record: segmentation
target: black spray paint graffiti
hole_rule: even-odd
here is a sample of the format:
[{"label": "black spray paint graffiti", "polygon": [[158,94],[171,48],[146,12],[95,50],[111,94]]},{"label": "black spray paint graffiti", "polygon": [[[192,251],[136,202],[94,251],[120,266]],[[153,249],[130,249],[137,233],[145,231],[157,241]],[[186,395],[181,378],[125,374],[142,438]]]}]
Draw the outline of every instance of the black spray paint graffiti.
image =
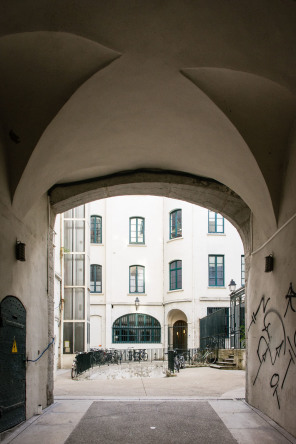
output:
[{"label": "black spray paint graffiti", "polygon": [[270,379],[270,387],[277,402],[278,407],[280,410],[280,392],[284,389],[287,376],[292,365],[296,365],[296,329],[292,335],[292,340],[290,335],[286,333],[285,320],[289,307],[292,313],[296,312],[293,305],[293,299],[296,295],[292,287],[292,283],[290,283],[289,289],[285,298],[288,300],[286,310],[283,318],[278,310],[272,308],[266,309],[270,304],[271,298],[266,299],[263,295],[256,311],[252,313],[252,319],[249,326],[248,331],[255,325],[259,323],[262,332],[258,342],[257,350],[258,366],[256,374],[252,384],[255,385],[263,365],[268,359],[273,367],[278,361],[283,365],[279,366],[284,369],[283,375],[277,372],[273,373]]},{"label": "black spray paint graffiti", "polygon": [[291,282],[289,288],[287,295],[286,294],[286,299],[288,299],[287,307],[284,315],[285,318],[287,313],[289,306],[293,312],[296,312],[296,311],[293,306],[293,304],[292,302],[294,297],[296,300],[296,293],[293,291],[292,284]]}]

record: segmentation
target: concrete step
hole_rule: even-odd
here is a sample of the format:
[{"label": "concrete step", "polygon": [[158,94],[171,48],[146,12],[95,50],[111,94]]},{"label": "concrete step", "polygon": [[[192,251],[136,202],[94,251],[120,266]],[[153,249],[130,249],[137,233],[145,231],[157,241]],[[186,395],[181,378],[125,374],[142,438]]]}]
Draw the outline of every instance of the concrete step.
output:
[{"label": "concrete step", "polygon": [[221,361],[217,361],[217,364],[220,365],[236,366],[237,365],[233,362]]},{"label": "concrete step", "polygon": [[232,366],[224,365],[214,364],[210,364],[211,369],[212,368],[226,370],[233,370],[236,369]]}]

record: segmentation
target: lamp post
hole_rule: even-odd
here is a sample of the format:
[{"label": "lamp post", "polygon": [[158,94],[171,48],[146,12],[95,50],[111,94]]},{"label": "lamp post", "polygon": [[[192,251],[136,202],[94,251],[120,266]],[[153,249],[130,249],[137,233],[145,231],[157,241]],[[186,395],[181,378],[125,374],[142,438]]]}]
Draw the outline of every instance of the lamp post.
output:
[{"label": "lamp post", "polygon": [[136,310],[137,310],[140,303],[140,301],[138,297],[137,296],[135,300],[135,304]]},{"label": "lamp post", "polygon": [[234,280],[232,278],[229,285],[228,284],[230,292],[233,293],[236,289],[236,284]]}]

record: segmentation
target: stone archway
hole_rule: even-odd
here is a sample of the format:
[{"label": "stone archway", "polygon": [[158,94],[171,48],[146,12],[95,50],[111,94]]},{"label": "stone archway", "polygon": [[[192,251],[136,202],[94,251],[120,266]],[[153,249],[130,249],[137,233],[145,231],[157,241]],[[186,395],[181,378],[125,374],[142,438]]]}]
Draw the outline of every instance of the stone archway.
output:
[{"label": "stone archway", "polygon": [[167,339],[167,343],[168,349],[178,348],[186,351],[188,344],[188,319],[186,315],[182,310],[173,308],[168,312],[167,317],[168,335]]}]

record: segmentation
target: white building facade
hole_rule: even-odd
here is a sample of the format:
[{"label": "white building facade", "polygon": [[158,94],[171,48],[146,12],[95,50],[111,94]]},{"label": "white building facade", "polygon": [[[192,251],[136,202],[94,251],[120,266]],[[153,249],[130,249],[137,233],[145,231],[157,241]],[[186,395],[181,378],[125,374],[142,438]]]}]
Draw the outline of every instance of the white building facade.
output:
[{"label": "white building facade", "polygon": [[244,255],[242,243],[236,229],[219,214],[186,202],[167,198],[147,196],[126,196],[109,198],[93,202],[63,215],[62,220],[63,258],[64,306],[63,315],[63,365],[69,365],[74,352],[98,347],[115,348],[166,348],[170,347],[195,348],[199,346],[199,320],[216,309],[229,306],[229,281],[234,279],[238,287],[244,284]]}]

